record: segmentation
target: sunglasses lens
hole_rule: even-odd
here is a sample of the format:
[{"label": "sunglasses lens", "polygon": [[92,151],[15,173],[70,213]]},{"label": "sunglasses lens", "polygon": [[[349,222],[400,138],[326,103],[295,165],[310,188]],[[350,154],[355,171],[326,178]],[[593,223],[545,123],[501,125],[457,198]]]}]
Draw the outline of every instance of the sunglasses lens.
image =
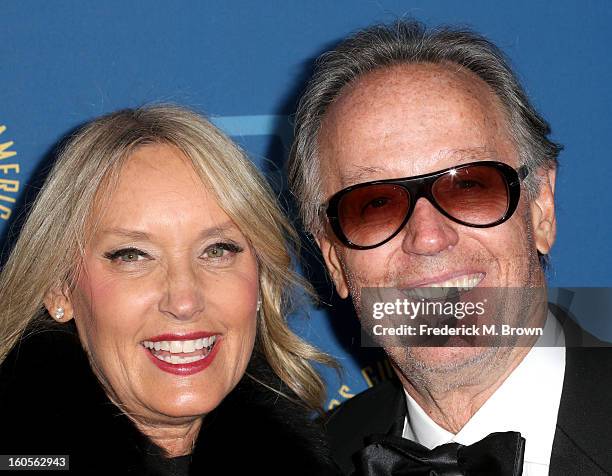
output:
[{"label": "sunglasses lens", "polygon": [[345,236],[354,244],[360,246],[372,246],[380,243],[390,237],[401,227],[409,209],[410,199],[406,190],[399,186],[391,184],[378,184],[355,189],[348,193],[340,200],[338,212],[340,226]]},{"label": "sunglasses lens", "polygon": [[509,191],[507,182],[502,172],[493,167],[473,165],[465,168],[459,168],[451,173],[446,174],[437,179],[432,187],[432,193],[439,206],[455,219],[474,225],[487,225],[497,222],[507,213],[509,202]]}]

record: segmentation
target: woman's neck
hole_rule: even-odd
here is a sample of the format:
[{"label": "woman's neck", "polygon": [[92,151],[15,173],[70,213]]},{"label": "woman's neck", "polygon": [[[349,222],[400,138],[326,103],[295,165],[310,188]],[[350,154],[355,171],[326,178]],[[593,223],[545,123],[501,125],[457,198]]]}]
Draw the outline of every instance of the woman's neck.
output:
[{"label": "woman's neck", "polygon": [[139,431],[140,431],[165,452],[168,457],[176,457],[186,455],[191,453],[201,427],[202,421],[201,417],[183,424],[175,425],[152,424],[134,421]]}]

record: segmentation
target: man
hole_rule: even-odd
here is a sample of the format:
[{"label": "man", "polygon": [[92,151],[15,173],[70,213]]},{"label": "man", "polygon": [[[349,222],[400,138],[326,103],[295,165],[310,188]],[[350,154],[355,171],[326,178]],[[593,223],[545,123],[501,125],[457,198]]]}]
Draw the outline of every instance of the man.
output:
[{"label": "man", "polygon": [[[290,165],[290,183],[299,202],[304,226],[316,239],[339,296],[351,299],[362,316],[364,291],[369,288],[425,288],[441,286],[468,289],[500,288],[529,290],[546,288],[543,267],[555,239],[554,186],[559,146],[548,139],[549,127],[532,106],[499,50],[483,37],[468,31],[448,29],[429,31],[416,22],[399,22],[390,26],[377,26],[358,32],[321,57],[298,109]],[[547,312],[539,313],[526,296],[516,298],[506,316],[514,324],[523,313],[546,330],[536,345],[508,347],[416,346],[383,345],[399,380],[379,385],[350,400],[330,417],[328,428],[334,458],[344,472],[373,475],[392,474],[611,474],[612,457],[606,433],[612,423],[610,386],[602,387],[612,374],[612,359],[607,349],[572,348],[582,332],[571,321]]]}]

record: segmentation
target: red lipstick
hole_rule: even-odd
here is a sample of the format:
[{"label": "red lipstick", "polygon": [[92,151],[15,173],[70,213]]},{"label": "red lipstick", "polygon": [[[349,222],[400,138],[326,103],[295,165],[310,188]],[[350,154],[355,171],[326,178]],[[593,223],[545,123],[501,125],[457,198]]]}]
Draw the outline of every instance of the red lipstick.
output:
[{"label": "red lipstick", "polygon": [[[146,340],[149,342],[170,341],[193,340],[215,336],[216,338],[212,345],[211,350],[202,358],[192,362],[174,364],[158,358],[154,353],[162,353],[169,356],[171,353],[167,351],[155,351],[143,345],[143,349],[152,363],[156,365],[162,371],[181,376],[187,376],[195,374],[204,370],[212,363],[215,358],[222,340],[220,335],[207,332],[196,332],[194,333],[180,335],[172,334],[165,334],[156,336]],[[206,348],[187,353],[177,353],[183,357],[197,355],[204,352]],[[176,353],[171,355],[178,355]]]}]

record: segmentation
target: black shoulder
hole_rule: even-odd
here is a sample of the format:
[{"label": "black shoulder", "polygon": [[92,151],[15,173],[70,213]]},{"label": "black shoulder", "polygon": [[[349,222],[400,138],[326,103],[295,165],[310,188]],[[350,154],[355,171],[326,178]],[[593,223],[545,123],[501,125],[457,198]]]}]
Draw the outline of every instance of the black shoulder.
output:
[{"label": "black shoulder", "polygon": [[353,455],[364,447],[365,439],[374,434],[387,434],[404,419],[406,412],[405,398],[400,384],[396,379],[385,381],[353,397],[331,412],[326,419],[325,426],[329,441],[332,458],[345,474],[350,474],[353,469]]},{"label": "black shoulder", "polygon": [[554,303],[549,303],[549,308],[557,320],[562,326],[565,338],[565,344],[567,348],[608,348],[612,347],[612,343],[604,341],[593,335],[581,326],[576,316],[567,309]]},{"label": "black shoulder", "polygon": [[0,402],[4,410],[12,406],[39,409],[42,402],[52,407],[64,402],[66,398],[73,398],[79,395],[85,384],[86,376],[90,373],[88,361],[72,325],[60,326],[44,326],[30,327],[10,352],[0,367]]},{"label": "black shoulder", "polygon": [[329,412],[325,421],[327,432],[341,430],[345,427],[354,424],[356,420],[366,419],[372,412],[377,413],[379,409],[389,406],[390,402],[395,400],[398,394],[401,390],[399,382],[394,379],[392,380],[386,380],[360,393]]},{"label": "black shoulder", "polygon": [[610,450],[610,438],[606,437],[612,424],[612,348],[598,347],[589,348],[570,347],[566,349],[566,368],[551,462],[551,475],[556,468],[580,468],[580,474],[612,474],[612,454]]},{"label": "black shoulder", "polygon": [[[109,474],[120,468],[127,474],[129,468],[134,467],[139,462],[138,445],[142,438],[129,419],[120,412],[108,399],[93,372],[73,326],[66,325],[61,327],[50,326],[29,330],[3,363],[0,372],[0,418],[6,431],[0,436],[0,447],[8,453],[21,454],[47,454],[70,455],[70,470],[80,474]],[[113,454],[112,458],[99,457]]]}]

